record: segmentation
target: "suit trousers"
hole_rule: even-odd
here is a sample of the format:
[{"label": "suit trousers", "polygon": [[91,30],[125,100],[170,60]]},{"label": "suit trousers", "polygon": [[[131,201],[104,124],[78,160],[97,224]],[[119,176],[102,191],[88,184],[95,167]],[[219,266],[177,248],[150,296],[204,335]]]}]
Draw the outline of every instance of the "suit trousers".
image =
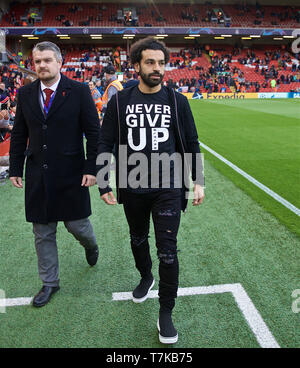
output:
[{"label": "suit trousers", "polygon": [[[33,223],[33,232],[35,236],[35,246],[38,259],[38,272],[44,286],[49,286],[54,287],[59,285],[59,267],[57,245],[56,238],[57,222],[53,222],[46,224]],[[64,225],[66,228],[84,248],[88,249],[95,248],[97,244],[94,232],[91,224],[88,218],[72,221],[65,221]]]}]

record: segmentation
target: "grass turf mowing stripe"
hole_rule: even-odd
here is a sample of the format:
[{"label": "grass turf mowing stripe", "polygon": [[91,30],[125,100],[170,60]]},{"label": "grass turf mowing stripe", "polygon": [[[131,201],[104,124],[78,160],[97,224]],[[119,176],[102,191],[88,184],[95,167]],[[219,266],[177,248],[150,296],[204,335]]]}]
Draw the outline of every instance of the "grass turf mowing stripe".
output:
[{"label": "grass turf mowing stripe", "polygon": [[261,189],[273,198],[298,216],[300,215],[300,210],[289,202],[259,182],[254,178],[243,171],[222,156],[217,153],[203,143],[199,142],[201,146],[234,170],[240,174],[252,183]]}]

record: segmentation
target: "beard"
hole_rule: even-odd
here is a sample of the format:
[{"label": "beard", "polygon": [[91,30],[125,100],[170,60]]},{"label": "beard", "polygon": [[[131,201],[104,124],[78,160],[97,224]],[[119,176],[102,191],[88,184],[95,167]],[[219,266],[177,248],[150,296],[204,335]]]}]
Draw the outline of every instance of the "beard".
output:
[{"label": "beard", "polygon": [[[56,73],[55,75],[47,70],[42,70],[44,71],[40,71],[36,74],[38,74],[39,79],[46,82],[46,81],[50,81],[56,78],[57,77]],[[43,73],[44,72],[46,73]]]},{"label": "beard", "polygon": [[[152,73],[148,74],[144,73],[143,72],[141,69],[139,75],[143,81],[148,87],[152,88],[157,86],[162,83],[162,82],[164,75],[159,73]],[[160,77],[158,78],[152,79],[153,78],[150,78],[154,76]]]}]

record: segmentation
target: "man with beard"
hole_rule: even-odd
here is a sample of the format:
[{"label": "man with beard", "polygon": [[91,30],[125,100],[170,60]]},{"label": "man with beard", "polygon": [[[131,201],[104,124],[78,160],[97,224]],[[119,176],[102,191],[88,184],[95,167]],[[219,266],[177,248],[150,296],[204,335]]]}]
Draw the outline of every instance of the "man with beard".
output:
[{"label": "man with beard", "polygon": [[[33,299],[33,306],[41,307],[48,303],[52,295],[59,290],[59,274],[56,238],[57,221],[63,221],[66,228],[80,243],[84,248],[87,262],[91,266],[96,264],[98,257],[98,248],[92,226],[88,218],[91,214],[89,187],[96,183],[96,167],[97,147],[100,131],[98,114],[89,90],[88,86],[70,79],[61,74],[62,56],[59,48],[53,42],[40,42],[33,49],[33,59],[38,79],[19,90],[18,102],[14,126],[11,137],[10,154],[10,180],[15,187],[22,188],[24,184],[22,180],[24,161],[26,156],[25,184],[25,200],[26,220],[33,223],[39,275],[43,283],[43,287]],[[87,140],[85,158],[83,143],[83,133]]]},{"label": "man with beard", "polygon": [[[117,203],[106,176],[102,174],[106,169],[104,154],[111,151],[115,143],[117,148],[117,162],[116,173],[118,202],[123,204],[130,232],[131,246],[137,269],[141,277],[140,282],[133,292],[133,302],[142,303],[149,297],[149,292],[154,285],[154,279],[151,271],[152,265],[148,240],[150,217],[152,213],[159,266],[159,297],[160,309],[157,324],[160,342],[167,344],[177,343],[178,335],[172,320],[172,312],[177,294],[179,269],[177,254],[177,234],[180,222],[181,210],[185,210],[187,203],[187,194],[188,189],[183,180],[183,173],[190,169],[184,163],[185,152],[192,156],[191,164],[192,178],[194,182],[193,205],[200,205],[204,198],[202,166],[196,156],[200,153],[197,133],[193,117],[186,97],[162,85],[166,64],[169,60],[169,52],[163,43],[158,41],[151,36],[135,43],[130,50],[130,58],[140,81],[138,85],[124,90],[114,95],[108,105],[101,130],[97,162],[97,180],[101,197],[109,206]],[[170,160],[166,170],[162,169],[164,162],[154,168],[159,155],[165,155],[169,158],[177,154],[182,159],[174,162]],[[136,162],[146,162],[142,170]],[[176,169],[182,165],[181,175]],[[124,168],[126,169],[124,182]]]}]

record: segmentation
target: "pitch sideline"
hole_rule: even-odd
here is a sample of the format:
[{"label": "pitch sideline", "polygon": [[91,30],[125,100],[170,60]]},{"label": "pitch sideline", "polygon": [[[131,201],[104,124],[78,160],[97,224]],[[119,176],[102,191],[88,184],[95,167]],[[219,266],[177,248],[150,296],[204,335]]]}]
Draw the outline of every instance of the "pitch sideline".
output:
[{"label": "pitch sideline", "polygon": [[232,163],[228,160],[207,146],[203,143],[199,141],[200,146],[207,150],[209,152],[227,165],[244,177],[253,184],[258,187],[273,198],[298,216],[300,216],[300,209],[299,209],[295,206],[280,196],[269,188],[264,185]]}]

